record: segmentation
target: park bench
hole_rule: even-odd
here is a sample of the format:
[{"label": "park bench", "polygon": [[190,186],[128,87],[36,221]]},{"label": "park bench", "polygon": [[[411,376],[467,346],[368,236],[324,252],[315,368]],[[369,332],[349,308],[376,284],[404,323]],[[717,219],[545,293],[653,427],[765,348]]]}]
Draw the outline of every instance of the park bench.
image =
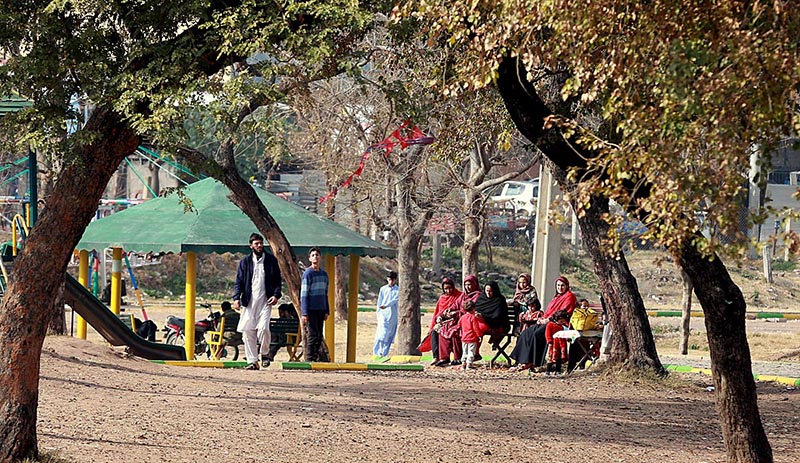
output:
[{"label": "park bench", "polygon": [[135,320],[135,318],[133,314],[119,314],[117,315],[121,322],[135,333],[136,333]]},{"label": "park bench", "polygon": [[[239,319],[239,314],[234,314],[221,317],[219,323],[217,331],[208,331],[207,333],[209,336],[208,341],[210,356],[214,360],[221,360],[223,349],[227,346],[233,347],[242,345],[242,335],[237,330]],[[238,353],[233,357],[238,357]]]},{"label": "park bench", "polygon": [[492,350],[497,352],[489,362],[490,368],[494,368],[494,365],[500,357],[504,357],[509,367],[513,364],[509,354],[505,351],[511,344],[512,340],[519,335],[520,327],[518,310],[513,303],[509,303],[507,314],[510,327],[509,332],[502,335],[494,335],[490,337],[490,341],[493,337],[495,339],[491,342]]},{"label": "park bench", "polygon": [[300,334],[299,321],[297,318],[272,318],[270,321],[270,331],[271,337],[270,348],[278,347],[279,348],[286,347],[289,357],[289,361],[298,361],[301,354],[299,347],[301,338]]}]

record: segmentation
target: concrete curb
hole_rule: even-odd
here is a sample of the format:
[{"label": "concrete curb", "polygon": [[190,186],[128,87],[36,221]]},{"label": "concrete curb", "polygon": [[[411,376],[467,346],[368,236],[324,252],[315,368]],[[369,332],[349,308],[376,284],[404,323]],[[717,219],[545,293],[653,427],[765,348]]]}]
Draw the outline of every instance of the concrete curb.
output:
[{"label": "concrete curb", "polygon": [[[800,319],[800,313],[761,312],[747,312],[745,316],[746,319],[779,319],[796,320]],[[655,317],[682,317],[682,311],[654,311],[648,310],[647,312],[648,316]],[[703,312],[693,311],[690,317],[703,318],[704,316]]]},{"label": "concrete curb", "polygon": [[[405,371],[423,371],[422,365],[397,364],[381,363],[369,363],[365,364],[353,363],[300,362],[277,362],[273,365],[279,365],[282,370],[321,370],[336,371],[340,370],[355,371],[373,371],[377,370],[388,371],[402,370]],[[201,360],[187,361],[151,360],[152,363],[181,367],[224,368],[230,368],[239,369],[243,368],[247,365],[247,361],[205,361]]]},{"label": "concrete curb", "polygon": [[[767,382],[774,382],[790,386],[800,386],[800,378],[795,378],[772,375],[764,375],[754,374],[753,376],[756,381]],[[685,373],[699,373],[711,376],[713,372],[709,369],[680,365],[665,364],[664,367],[668,370]]]}]

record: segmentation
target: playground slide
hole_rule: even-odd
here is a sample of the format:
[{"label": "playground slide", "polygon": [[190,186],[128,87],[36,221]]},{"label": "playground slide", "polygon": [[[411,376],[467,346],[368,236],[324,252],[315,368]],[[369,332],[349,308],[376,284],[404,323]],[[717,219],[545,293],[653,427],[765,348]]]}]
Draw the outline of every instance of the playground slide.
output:
[{"label": "playground slide", "polygon": [[133,332],[120,319],[89,291],[70,275],[66,275],[65,296],[66,302],[100,334],[110,343],[115,346],[127,345],[130,353],[143,358],[153,360],[186,360],[184,347],[156,343],[145,340]]}]

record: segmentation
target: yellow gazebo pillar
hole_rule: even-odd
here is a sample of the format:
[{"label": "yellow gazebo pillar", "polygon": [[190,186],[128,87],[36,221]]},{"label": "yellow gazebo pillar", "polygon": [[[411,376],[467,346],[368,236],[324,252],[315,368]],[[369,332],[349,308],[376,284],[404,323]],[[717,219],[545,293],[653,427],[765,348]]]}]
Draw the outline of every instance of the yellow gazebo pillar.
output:
[{"label": "yellow gazebo pillar", "polygon": [[[88,277],[89,262],[88,261],[88,250],[79,250],[79,274],[78,279],[81,285],[87,288],[89,284]],[[79,315],[77,315],[77,338],[85,340],[87,337],[87,322]]]},{"label": "yellow gazebo pillar", "polygon": [[335,341],[335,285],[336,282],[335,275],[335,256],[326,253],[325,258],[325,270],[328,275],[329,280],[328,293],[328,301],[330,313],[325,323],[324,335],[330,357],[331,362],[335,362],[335,353],[334,349]]},{"label": "yellow gazebo pillar", "polygon": [[359,256],[354,254],[350,254],[349,277],[348,308],[347,333],[347,347],[346,360],[349,364],[355,362],[356,356],[357,330],[358,304],[359,282]]},{"label": "yellow gazebo pillar", "polygon": [[121,280],[122,258],[122,247],[112,247],[112,265],[111,286],[110,303],[112,312],[117,315],[120,315],[121,295]]},{"label": "yellow gazebo pillar", "polygon": [[195,323],[196,281],[197,269],[197,258],[196,253],[190,251],[186,253],[186,276],[185,299],[185,340],[186,360],[194,360],[195,331],[194,327]]}]

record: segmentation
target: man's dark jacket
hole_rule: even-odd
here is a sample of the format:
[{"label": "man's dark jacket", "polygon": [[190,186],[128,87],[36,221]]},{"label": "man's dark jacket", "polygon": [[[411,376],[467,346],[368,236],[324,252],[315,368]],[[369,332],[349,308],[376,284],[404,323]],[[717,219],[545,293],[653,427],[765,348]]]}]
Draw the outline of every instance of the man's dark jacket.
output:
[{"label": "man's dark jacket", "polygon": [[[239,300],[242,307],[248,307],[252,296],[252,280],[254,265],[252,252],[241,260],[238,267],[234,288],[233,300]],[[281,275],[277,259],[272,255],[265,252],[264,255],[265,293],[267,297],[274,296],[277,298],[281,298]]]}]

